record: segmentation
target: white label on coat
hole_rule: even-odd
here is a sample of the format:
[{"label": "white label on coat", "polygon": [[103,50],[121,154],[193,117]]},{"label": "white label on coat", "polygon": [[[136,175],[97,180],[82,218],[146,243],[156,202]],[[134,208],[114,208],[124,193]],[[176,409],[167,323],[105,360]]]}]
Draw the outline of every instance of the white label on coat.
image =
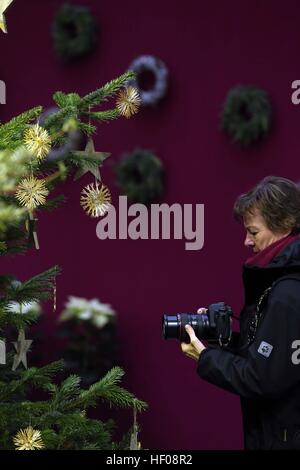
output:
[{"label": "white label on coat", "polygon": [[269,357],[273,349],[273,346],[268,343],[264,341],[262,341],[258,349],[258,353],[259,353],[266,357]]},{"label": "white label on coat", "polygon": [[292,344],[292,349],[296,349],[293,353],[291,357],[292,362],[294,365],[298,365],[300,362],[300,340],[294,340]]}]

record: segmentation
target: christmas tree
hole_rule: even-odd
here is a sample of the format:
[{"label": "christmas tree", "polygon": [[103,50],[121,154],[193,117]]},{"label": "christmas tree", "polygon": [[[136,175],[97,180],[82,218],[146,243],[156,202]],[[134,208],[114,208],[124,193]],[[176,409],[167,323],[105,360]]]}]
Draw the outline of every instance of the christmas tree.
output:
[{"label": "christmas tree", "polygon": [[[118,385],[124,373],[120,367],[114,367],[101,379],[86,389],[81,389],[79,376],[71,375],[60,382],[59,375],[64,366],[62,360],[40,367],[31,367],[27,354],[33,346],[28,330],[29,326],[38,320],[38,310],[30,307],[53,296],[55,304],[55,281],[60,269],[56,266],[23,282],[8,274],[0,277],[0,449],[34,450],[39,449],[68,449],[72,450],[138,448],[136,419],[131,433],[118,443],[113,439],[114,423],[110,420],[105,422],[88,417],[88,409],[95,406],[99,400],[105,400],[112,406],[132,408],[135,412],[145,410],[146,404]],[[110,202],[110,192],[102,182],[99,167],[110,154],[95,151],[92,136],[96,129],[94,122],[111,120],[121,116],[129,117],[138,110],[139,98],[135,90],[126,84],[134,75],[130,71],[83,97],[75,93],[56,92],[53,97],[57,108],[46,114],[41,107],[30,109],[0,126],[0,252],[2,256],[17,252],[23,252],[32,247],[39,248],[37,221],[37,210],[54,209],[63,199],[63,195],[49,200],[49,194],[60,181],[75,172],[75,179],[90,171],[96,180],[82,190],[81,205],[88,215],[96,217],[105,213]],[[104,110],[94,109],[118,93],[114,108]],[[81,149],[82,141],[86,142],[85,149]],[[15,341],[9,341],[11,334]]]}]

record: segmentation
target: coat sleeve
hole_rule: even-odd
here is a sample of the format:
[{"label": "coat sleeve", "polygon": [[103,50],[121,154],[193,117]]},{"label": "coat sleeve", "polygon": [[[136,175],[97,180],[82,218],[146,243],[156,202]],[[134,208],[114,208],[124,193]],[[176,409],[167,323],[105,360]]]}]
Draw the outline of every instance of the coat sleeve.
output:
[{"label": "coat sleeve", "polygon": [[296,280],[284,280],[277,284],[271,292],[265,312],[257,331],[254,342],[249,346],[247,359],[226,350],[208,348],[201,353],[198,363],[197,372],[203,379],[224,389],[247,398],[256,398],[266,396],[275,397],[287,391],[297,383],[300,383],[300,365],[297,360],[297,347],[300,355],[300,283]]}]

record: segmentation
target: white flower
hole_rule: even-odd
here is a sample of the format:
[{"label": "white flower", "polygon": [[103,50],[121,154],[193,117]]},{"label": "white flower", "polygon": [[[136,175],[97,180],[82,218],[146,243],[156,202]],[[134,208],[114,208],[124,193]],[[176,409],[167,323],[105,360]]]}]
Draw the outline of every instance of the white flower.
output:
[{"label": "white flower", "polygon": [[66,308],[69,309],[82,309],[86,308],[87,301],[86,299],[72,296],[71,297],[70,295],[69,300],[66,305]]},{"label": "white flower", "polygon": [[80,313],[79,312],[78,318],[83,319],[81,320],[86,320],[91,318],[92,316],[92,312],[87,310],[85,310]]},{"label": "white flower", "polygon": [[93,300],[89,301],[89,305],[91,309],[97,310],[101,309],[101,305],[102,305],[99,301],[98,299],[91,299]]},{"label": "white flower", "polygon": [[62,313],[60,317],[60,321],[65,321],[73,318],[77,318],[81,320],[90,320],[97,328],[101,328],[111,320],[111,317],[115,316],[115,312],[109,304],[105,304],[100,302],[99,300],[95,298],[90,301],[86,299],[72,296],[70,296],[65,309]]},{"label": "white flower", "polygon": [[101,328],[107,324],[109,320],[107,316],[99,315],[95,315],[92,320],[93,324],[98,328]]},{"label": "white flower", "polygon": [[94,312],[96,313],[100,313],[104,315],[115,315],[115,313],[114,311],[109,304],[106,304],[102,303],[96,299],[92,299],[89,303],[90,308],[96,311]]}]

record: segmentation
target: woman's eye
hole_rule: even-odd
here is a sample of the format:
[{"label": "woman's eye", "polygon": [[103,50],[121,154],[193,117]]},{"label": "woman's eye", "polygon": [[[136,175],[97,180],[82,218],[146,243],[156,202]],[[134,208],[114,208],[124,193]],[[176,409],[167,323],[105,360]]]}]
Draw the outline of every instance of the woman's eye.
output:
[{"label": "woman's eye", "polygon": [[250,232],[250,235],[255,236],[257,235],[257,232]]}]

